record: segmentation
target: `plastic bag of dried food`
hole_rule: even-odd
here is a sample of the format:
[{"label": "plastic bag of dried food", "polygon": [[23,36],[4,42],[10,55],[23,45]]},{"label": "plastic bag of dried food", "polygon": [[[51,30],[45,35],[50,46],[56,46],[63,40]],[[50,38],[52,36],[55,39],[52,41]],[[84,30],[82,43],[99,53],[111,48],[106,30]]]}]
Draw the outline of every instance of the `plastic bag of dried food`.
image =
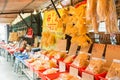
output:
[{"label": "plastic bag of dried food", "polygon": [[97,0],[87,0],[87,5],[86,18],[88,20],[90,20],[96,13]]},{"label": "plastic bag of dried food", "polygon": [[113,62],[110,67],[108,73],[106,77],[108,80],[120,80],[120,60],[113,60]]},{"label": "plastic bag of dried food", "polygon": [[79,67],[87,67],[88,63],[88,61],[89,55],[87,53],[81,52],[80,52],[73,62],[72,64]]},{"label": "plastic bag of dried food", "polygon": [[104,21],[106,17],[108,9],[108,0],[96,0],[97,2],[97,14],[99,18],[99,21]]},{"label": "plastic bag of dried food", "polygon": [[93,72],[91,73],[97,74],[107,71],[104,69],[106,61],[100,58],[92,58],[90,61],[90,62],[87,68],[86,67],[86,71]]}]

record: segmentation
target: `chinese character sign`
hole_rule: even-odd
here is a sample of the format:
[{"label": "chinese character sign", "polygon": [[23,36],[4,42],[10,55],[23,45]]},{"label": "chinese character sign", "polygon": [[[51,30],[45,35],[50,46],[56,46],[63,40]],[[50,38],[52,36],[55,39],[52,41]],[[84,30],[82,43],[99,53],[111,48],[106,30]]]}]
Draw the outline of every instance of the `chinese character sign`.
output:
[{"label": "chinese character sign", "polygon": [[[59,17],[57,15],[55,11],[56,10],[53,10],[49,11],[45,11],[44,14],[43,29],[44,30],[46,30],[55,31],[57,26]],[[63,9],[60,9],[58,10],[61,16],[63,13]]]}]

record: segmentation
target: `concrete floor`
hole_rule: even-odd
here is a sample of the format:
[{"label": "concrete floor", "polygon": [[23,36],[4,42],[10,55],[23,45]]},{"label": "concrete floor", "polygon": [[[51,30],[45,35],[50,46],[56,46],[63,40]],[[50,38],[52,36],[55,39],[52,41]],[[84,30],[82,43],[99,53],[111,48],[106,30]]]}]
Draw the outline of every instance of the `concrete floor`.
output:
[{"label": "concrete floor", "polygon": [[1,56],[0,57],[0,80],[29,80],[24,76],[20,74],[22,73],[18,73],[14,72],[13,67],[11,62],[7,62],[6,58],[5,58]]}]

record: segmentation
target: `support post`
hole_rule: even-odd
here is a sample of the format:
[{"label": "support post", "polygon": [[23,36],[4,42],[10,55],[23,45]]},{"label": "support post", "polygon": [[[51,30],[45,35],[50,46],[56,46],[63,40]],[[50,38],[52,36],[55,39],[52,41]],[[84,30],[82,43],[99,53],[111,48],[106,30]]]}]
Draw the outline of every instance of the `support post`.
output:
[{"label": "support post", "polygon": [[23,18],[19,12],[20,19],[21,18],[27,27],[29,27],[29,26]]},{"label": "support post", "polygon": [[54,0],[51,0],[51,1],[56,12],[59,18],[61,18],[61,17],[53,1]]}]

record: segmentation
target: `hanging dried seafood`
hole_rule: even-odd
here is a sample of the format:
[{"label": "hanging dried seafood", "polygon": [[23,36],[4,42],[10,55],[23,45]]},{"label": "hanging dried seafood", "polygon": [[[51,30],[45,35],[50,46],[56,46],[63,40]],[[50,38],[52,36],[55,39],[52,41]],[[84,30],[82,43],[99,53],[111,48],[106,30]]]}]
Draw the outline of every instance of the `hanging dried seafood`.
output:
[{"label": "hanging dried seafood", "polygon": [[97,2],[97,13],[99,21],[105,21],[106,16],[108,11],[108,2],[110,1],[106,0],[96,0]]},{"label": "hanging dried seafood", "polygon": [[97,16],[93,16],[95,17],[92,17],[92,25],[94,32],[94,33],[98,33],[99,31],[98,32],[99,24],[97,20]]},{"label": "hanging dried seafood", "polygon": [[45,47],[48,47],[54,45],[56,40],[55,39],[55,34],[51,32],[43,32],[42,34],[41,45]]},{"label": "hanging dried seafood", "polygon": [[87,0],[87,4],[86,15],[86,19],[89,20],[96,14],[96,12],[97,0]]},{"label": "hanging dried seafood", "polygon": [[116,10],[115,1],[113,0],[109,0],[108,3],[108,8],[109,6],[108,11],[106,18],[106,22],[105,20],[106,24],[106,32],[109,33],[115,33],[119,32],[118,28],[117,19],[117,15]]},{"label": "hanging dried seafood", "polygon": [[[88,21],[92,23],[92,27],[95,33],[98,33],[98,26],[99,28],[97,17],[96,6],[97,8],[97,0],[87,0],[87,6],[86,13],[86,17],[87,23]],[[90,25],[89,26],[90,28]]]},{"label": "hanging dried seafood", "polygon": [[82,47],[86,47],[89,43],[93,43],[92,42],[88,36],[86,35],[88,31],[88,29],[86,19],[86,4],[83,4],[79,6],[80,7],[75,8],[71,6],[70,6],[68,10],[67,9],[64,15],[63,15],[60,21],[61,22],[57,22],[62,24],[61,27],[64,28],[63,33],[68,35],[72,37],[71,43],[72,42],[73,43],[77,43],[78,45]]},{"label": "hanging dried seafood", "polygon": [[118,32],[118,30],[117,17],[116,10],[115,1],[113,0],[87,0],[87,6],[86,15],[86,19],[87,21],[91,21],[92,22],[92,26],[94,30],[95,33],[98,33],[99,22],[104,21],[105,21],[106,25],[106,32],[109,33],[114,33]]}]

